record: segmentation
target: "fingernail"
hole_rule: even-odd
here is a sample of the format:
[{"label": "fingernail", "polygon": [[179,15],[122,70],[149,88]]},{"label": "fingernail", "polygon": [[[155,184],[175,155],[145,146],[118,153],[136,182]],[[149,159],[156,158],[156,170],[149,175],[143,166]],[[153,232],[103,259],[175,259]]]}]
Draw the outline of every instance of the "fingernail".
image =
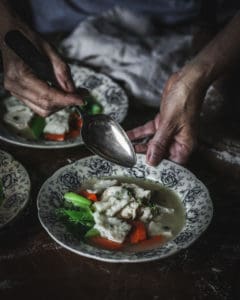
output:
[{"label": "fingernail", "polygon": [[153,165],[154,165],[154,156],[152,150],[149,150],[147,153],[146,159],[148,164]]}]

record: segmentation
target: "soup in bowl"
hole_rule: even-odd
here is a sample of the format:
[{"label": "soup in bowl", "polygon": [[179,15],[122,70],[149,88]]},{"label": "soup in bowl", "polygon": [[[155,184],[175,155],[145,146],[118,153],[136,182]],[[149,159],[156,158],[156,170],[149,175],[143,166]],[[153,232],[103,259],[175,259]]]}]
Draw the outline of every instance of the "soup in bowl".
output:
[{"label": "soup in bowl", "polygon": [[137,164],[132,168],[125,168],[106,161],[96,156],[85,158],[60,169],[43,184],[38,196],[38,208],[40,221],[51,237],[64,247],[78,254],[100,260],[114,262],[137,262],[153,260],[168,256],[188,246],[198,238],[202,232],[206,229],[212,218],[212,203],[206,188],[190,171],[172,162],[165,160],[161,162],[159,166],[155,167],[148,166],[145,162],[145,156],[137,154]]}]

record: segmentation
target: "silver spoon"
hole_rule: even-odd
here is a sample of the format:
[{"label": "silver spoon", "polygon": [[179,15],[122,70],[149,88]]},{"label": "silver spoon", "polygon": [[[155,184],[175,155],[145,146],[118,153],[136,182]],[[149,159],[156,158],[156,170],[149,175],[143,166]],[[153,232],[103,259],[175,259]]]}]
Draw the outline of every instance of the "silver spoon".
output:
[{"label": "silver spoon", "polygon": [[[83,118],[83,125],[81,131],[82,138],[86,146],[93,152],[107,160],[126,167],[132,167],[136,162],[136,155],[133,147],[128,137],[122,127],[109,116],[104,114],[90,115],[84,109],[79,106],[75,106]],[[47,57],[43,56],[33,44],[20,31],[14,30],[8,32],[5,36],[5,43],[37,74],[39,78],[46,81],[51,85],[59,88],[59,86],[56,79],[50,62]]]}]

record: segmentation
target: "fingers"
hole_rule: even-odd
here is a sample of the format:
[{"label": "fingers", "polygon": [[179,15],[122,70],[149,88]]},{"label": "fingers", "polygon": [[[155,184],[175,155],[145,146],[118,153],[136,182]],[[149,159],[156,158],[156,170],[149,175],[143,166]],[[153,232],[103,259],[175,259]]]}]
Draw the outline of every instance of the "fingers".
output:
[{"label": "fingers", "polygon": [[197,144],[197,137],[196,139],[197,134],[195,126],[187,124],[181,128],[177,130],[176,128],[170,126],[163,126],[159,128],[154,137],[149,143],[146,160],[148,164],[154,166],[158,165],[163,158],[167,158],[179,164],[185,164],[188,160],[190,156]]},{"label": "fingers", "polygon": [[[28,99],[32,103],[31,108],[33,107],[35,112],[39,114],[39,110],[42,112],[40,115],[53,112],[65,106],[74,105],[82,105],[83,102],[80,96],[75,94],[70,94],[56,89],[52,87],[48,86],[48,84],[38,79],[33,73],[28,73],[23,77],[20,83],[18,80],[14,81],[8,78],[5,83],[5,87],[13,94],[16,94],[20,100]],[[35,107],[40,107],[38,109]]]},{"label": "fingers", "polygon": [[146,144],[138,144],[134,145],[134,148],[137,153],[146,153],[148,148],[148,144],[144,143]]},{"label": "fingers", "polygon": [[13,96],[17,98],[17,99],[21,99],[22,102],[26,104],[29,108],[37,114],[43,117],[46,117],[52,112],[44,109],[43,109],[36,105],[32,103],[29,99],[21,97],[20,95],[13,93],[11,93],[12,95]]},{"label": "fingers", "polygon": [[66,92],[73,93],[75,89],[73,81],[71,74],[70,69],[67,63],[65,63],[57,53],[52,46],[44,41],[42,45],[42,46],[50,60],[52,64],[53,68],[56,78],[62,89]]},{"label": "fingers", "polygon": [[143,138],[154,134],[156,130],[155,126],[154,121],[150,121],[145,124],[146,125],[140,126],[131,130],[127,131],[127,134],[130,140],[134,141],[135,140]]},{"label": "fingers", "polygon": [[179,164],[185,164],[188,160],[192,151],[194,149],[183,144],[179,144],[178,142],[174,142],[170,149],[170,154],[169,158],[170,160]]},{"label": "fingers", "polygon": [[51,110],[51,108],[59,108],[65,106],[77,104],[78,105],[82,105],[83,103],[81,97],[75,94],[70,94],[52,87],[51,87],[46,83],[37,78],[34,74],[30,73],[26,78],[21,81],[22,85],[25,89],[24,92],[31,90],[34,94],[36,96],[32,98],[32,101],[36,104],[41,105],[41,103],[45,103],[47,107],[42,107],[47,109],[49,105]]},{"label": "fingers", "polygon": [[179,164],[185,164],[188,160],[190,156],[197,144],[196,137],[197,134],[193,128],[184,128],[175,138],[171,146],[170,145],[169,155],[169,159]]},{"label": "fingers", "polygon": [[147,153],[146,160],[149,165],[155,166],[159,164],[163,158],[167,158],[176,163],[181,164],[185,164],[188,160],[192,152],[196,146],[195,134],[189,135],[186,130],[175,135],[174,136],[174,131],[169,131],[165,133],[163,129],[159,129],[152,140],[148,143],[138,144],[134,145],[134,148],[137,153]]},{"label": "fingers", "polygon": [[162,126],[158,128],[158,129],[152,140],[150,141],[148,145],[148,149],[146,155],[146,160],[149,165],[154,166],[158,165],[162,159],[168,155],[168,148],[171,143],[171,140],[173,136],[174,129],[169,126]]}]

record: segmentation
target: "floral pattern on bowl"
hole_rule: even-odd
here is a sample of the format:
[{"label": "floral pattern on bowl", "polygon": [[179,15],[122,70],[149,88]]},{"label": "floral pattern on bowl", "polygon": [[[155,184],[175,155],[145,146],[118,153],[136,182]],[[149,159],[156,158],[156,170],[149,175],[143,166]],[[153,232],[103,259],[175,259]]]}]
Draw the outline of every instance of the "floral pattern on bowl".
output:
[{"label": "floral pattern on bowl", "polygon": [[[111,116],[115,120],[120,123],[123,121],[127,114],[128,108],[128,99],[124,91],[118,84],[114,82],[107,76],[84,67],[81,67],[76,64],[71,64],[70,67],[73,79],[76,87],[84,87],[89,89],[93,97],[102,105],[103,109],[103,113]],[[0,139],[4,140],[17,145],[29,147],[34,148],[64,148],[82,145],[83,143],[81,136],[61,142],[45,141],[47,140],[40,139],[36,141],[28,139],[18,135],[13,131],[2,121],[4,117],[0,117]],[[4,98],[4,93],[0,93],[0,98]],[[0,86],[0,91],[3,90]],[[1,111],[4,111],[3,107]]]},{"label": "floral pattern on bowl", "polygon": [[[181,166],[169,161],[163,160],[158,167],[150,167],[145,162],[145,155],[137,154],[137,164],[131,169],[122,167],[106,161],[96,156],[92,156],[82,159],[64,167],[55,172],[43,185],[38,195],[37,202],[39,219],[42,225],[52,238],[58,243],[71,251],[81,255],[103,261],[112,262],[141,262],[154,260],[166,257],[187,247],[195,241],[207,228],[212,218],[213,210],[212,202],[207,189],[202,182],[197,179],[190,171]],[[74,190],[80,186],[82,182],[93,177],[104,177],[107,176],[127,176],[151,180],[155,182],[159,182],[173,191],[178,195],[185,209],[186,219],[185,226],[177,236],[172,240],[152,250],[148,250],[134,253],[130,253],[118,251],[116,252],[99,249],[89,245],[73,237],[56,215],[56,208],[62,207],[64,193],[70,190]]]},{"label": "floral pattern on bowl", "polygon": [[9,154],[1,150],[0,151],[0,177],[3,187],[4,199],[0,206],[0,229],[15,219],[24,208],[28,202],[30,194],[30,180],[27,172],[24,167]]}]

